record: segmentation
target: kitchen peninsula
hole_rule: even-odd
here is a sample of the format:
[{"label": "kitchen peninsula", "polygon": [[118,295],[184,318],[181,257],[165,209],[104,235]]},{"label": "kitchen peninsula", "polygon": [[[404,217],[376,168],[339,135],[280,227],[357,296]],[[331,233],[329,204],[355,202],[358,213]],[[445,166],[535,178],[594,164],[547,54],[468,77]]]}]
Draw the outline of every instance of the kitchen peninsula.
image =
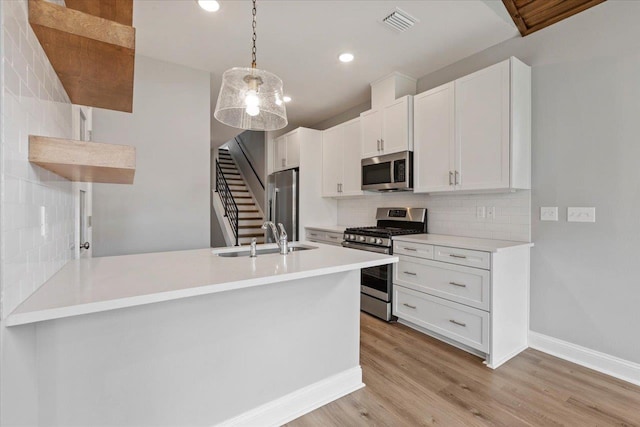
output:
[{"label": "kitchen peninsula", "polygon": [[[394,257],[314,243],[312,248],[287,254],[261,254],[256,258],[219,256],[241,248],[213,250],[208,249],[73,260],[47,282],[7,318],[12,334],[35,333],[35,377],[40,391],[39,416],[52,425],[215,425],[282,424],[363,386],[359,360],[360,269],[399,261]],[[276,245],[262,245],[263,250]]]}]

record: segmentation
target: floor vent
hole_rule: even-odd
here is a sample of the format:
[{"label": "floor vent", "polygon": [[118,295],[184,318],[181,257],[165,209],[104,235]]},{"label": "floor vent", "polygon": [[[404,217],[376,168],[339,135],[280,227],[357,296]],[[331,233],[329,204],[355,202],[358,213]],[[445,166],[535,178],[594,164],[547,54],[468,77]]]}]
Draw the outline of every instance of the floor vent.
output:
[{"label": "floor vent", "polygon": [[394,30],[398,32],[403,32],[413,27],[418,20],[402,10],[397,7],[394,12],[383,18],[382,22]]}]

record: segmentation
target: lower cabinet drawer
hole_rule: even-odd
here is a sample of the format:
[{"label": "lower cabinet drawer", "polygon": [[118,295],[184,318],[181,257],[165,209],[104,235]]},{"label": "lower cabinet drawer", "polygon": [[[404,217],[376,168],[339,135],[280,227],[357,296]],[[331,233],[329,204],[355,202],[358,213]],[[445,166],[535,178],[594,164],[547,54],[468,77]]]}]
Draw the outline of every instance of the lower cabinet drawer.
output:
[{"label": "lower cabinet drawer", "polygon": [[440,261],[461,265],[489,270],[491,262],[490,253],[486,252],[471,250],[438,246],[435,246],[433,259]]},{"label": "lower cabinet drawer", "polygon": [[330,232],[326,232],[325,234],[325,238],[327,242],[336,244],[340,244],[343,240],[343,235],[342,233]]},{"label": "lower cabinet drawer", "polygon": [[335,232],[329,232],[321,230],[311,229],[306,229],[306,240],[314,242],[318,242],[340,246],[343,240],[343,234]]},{"label": "lower cabinet drawer", "polygon": [[396,255],[405,255],[409,256],[422,258],[427,259],[433,259],[434,247],[431,245],[409,242],[393,241],[394,247],[393,253]]},{"label": "lower cabinet drawer", "polygon": [[319,241],[324,240],[324,238],[325,232],[316,230],[307,230],[306,233],[306,239],[309,240]]},{"label": "lower cabinet drawer", "polygon": [[490,311],[490,271],[455,265],[442,262],[418,259],[404,256],[400,256],[400,261],[394,269],[394,283],[418,291],[487,311]]},{"label": "lower cabinet drawer", "polygon": [[475,349],[487,353],[489,348],[489,313],[409,289],[394,284],[393,289],[393,314],[398,317]]}]

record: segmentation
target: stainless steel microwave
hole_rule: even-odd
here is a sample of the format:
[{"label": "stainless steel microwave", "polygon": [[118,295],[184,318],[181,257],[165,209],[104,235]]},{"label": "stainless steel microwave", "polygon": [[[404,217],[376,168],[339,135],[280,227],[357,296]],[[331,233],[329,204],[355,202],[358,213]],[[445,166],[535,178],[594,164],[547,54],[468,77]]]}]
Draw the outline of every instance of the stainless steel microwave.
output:
[{"label": "stainless steel microwave", "polygon": [[413,173],[412,169],[413,159],[413,153],[408,150],[403,152],[395,153],[361,160],[362,172],[362,190],[369,191],[405,191],[413,189]]}]

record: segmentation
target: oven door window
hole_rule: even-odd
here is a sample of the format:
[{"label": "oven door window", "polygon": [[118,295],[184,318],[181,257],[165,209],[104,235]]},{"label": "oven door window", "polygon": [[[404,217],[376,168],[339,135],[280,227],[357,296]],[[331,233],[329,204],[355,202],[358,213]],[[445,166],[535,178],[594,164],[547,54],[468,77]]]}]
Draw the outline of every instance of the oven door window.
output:
[{"label": "oven door window", "polygon": [[[379,292],[385,296],[388,302],[390,296],[391,276],[391,269],[389,265],[366,268],[361,270],[361,286],[377,291],[374,296],[381,298],[384,296],[377,293]],[[363,290],[364,293],[369,293],[365,290]]]},{"label": "oven door window", "polygon": [[385,162],[383,163],[375,164],[364,166],[362,168],[362,181],[363,185],[370,185],[392,183],[391,170],[391,166],[390,162]]}]

